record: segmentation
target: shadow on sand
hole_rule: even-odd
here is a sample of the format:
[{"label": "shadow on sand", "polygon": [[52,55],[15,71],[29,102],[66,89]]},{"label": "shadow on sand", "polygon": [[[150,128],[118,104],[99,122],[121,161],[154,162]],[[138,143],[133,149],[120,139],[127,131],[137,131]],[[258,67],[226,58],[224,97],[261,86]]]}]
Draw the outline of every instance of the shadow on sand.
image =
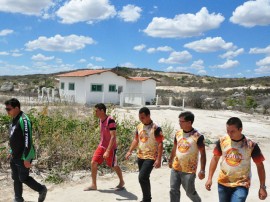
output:
[{"label": "shadow on sand", "polygon": [[116,190],[112,188],[113,189],[105,190],[98,190],[99,192],[104,193],[110,193],[118,195],[123,198],[118,198],[115,200],[119,201],[132,200],[137,200],[138,198],[137,196],[130,192],[125,189],[127,188],[125,188],[121,190]]}]

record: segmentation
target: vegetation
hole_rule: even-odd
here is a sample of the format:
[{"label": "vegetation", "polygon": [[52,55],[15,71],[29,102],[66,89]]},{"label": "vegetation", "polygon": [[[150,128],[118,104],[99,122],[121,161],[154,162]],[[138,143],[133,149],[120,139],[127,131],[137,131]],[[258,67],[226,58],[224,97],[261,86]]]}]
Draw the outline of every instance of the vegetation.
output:
[{"label": "vegetation", "polygon": [[[53,183],[60,183],[64,180],[64,176],[72,171],[90,169],[90,164],[92,156],[99,142],[100,136],[99,121],[95,116],[81,117],[77,116],[73,109],[69,106],[56,107],[44,107],[40,112],[35,108],[33,108],[27,113],[32,123],[33,131],[33,138],[35,143],[36,155],[36,159],[37,161],[35,165],[38,169],[43,169],[50,172],[46,180]],[[127,152],[134,136],[135,128],[138,122],[130,117],[126,117],[121,122],[117,122],[118,161],[119,164],[126,167],[130,167],[130,162],[125,160],[125,155]],[[7,144],[8,140],[8,127],[10,119],[6,115],[0,114],[0,124],[1,128],[0,133],[1,140],[0,147],[0,168],[8,164],[7,160],[8,148]],[[169,124],[166,123],[162,125],[166,140],[171,141],[171,135],[173,132],[173,127]],[[112,114],[113,106],[109,106],[108,114]],[[169,145],[164,149],[169,152],[172,145]],[[116,120],[120,120],[117,114],[113,114],[113,116]],[[106,172],[105,167],[101,166],[101,169]],[[132,162],[131,166],[134,167],[134,163]]]}]

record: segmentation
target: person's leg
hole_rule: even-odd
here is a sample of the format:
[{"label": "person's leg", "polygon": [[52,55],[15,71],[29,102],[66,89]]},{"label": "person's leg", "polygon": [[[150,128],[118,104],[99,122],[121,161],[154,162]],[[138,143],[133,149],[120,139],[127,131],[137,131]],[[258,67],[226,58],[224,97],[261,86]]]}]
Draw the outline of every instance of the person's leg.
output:
[{"label": "person's leg", "polygon": [[180,174],[181,176],[181,172],[176,171],[173,169],[171,169],[170,184],[170,202],[180,202],[180,191],[181,179]]},{"label": "person's leg", "polygon": [[17,167],[17,170],[20,182],[25,184],[29,187],[37,192],[39,192],[39,197],[38,202],[42,202],[45,200],[47,192],[47,190],[46,186],[42,185],[39,183],[34,179],[30,176],[29,175],[29,171],[30,169],[25,167],[23,162],[24,161],[19,159],[17,160],[16,158],[15,163]]},{"label": "person's leg", "polygon": [[248,195],[249,189],[248,189],[244,187],[235,187],[234,192],[233,192],[231,197],[231,201],[236,202],[245,202]]},{"label": "person's leg", "polygon": [[117,161],[117,157],[116,155],[117,149],[114,149],[110,154],[109,158],[107,159],[106,160],[108,166],[113,168],[115,171],[119,179],[119,183],[116,187],[116,189],[122,189],[124,186],[125,182],[124,182],[121,168],[118,166]]},{"label": "person's leg", "polygon": [[19,175],[18,172],[17,167],[13,159],[10,160],[11,174],[13,180],[14,188],[14,189],[15,196],[14,201],[20,202],[25,200],[23,198],[22,196],[23,190],[22,183],[19,179]]},{"label": "person's leg", "polygon": [[231,198],[234,188],[227,187],[220,184],[218,184],[218,188],[219,202],[230,202],[231,200]]},{"label": "person's leg", "polygon": [[146,159],[143,160],[141,159],[138,160],[139,168],[139,183],[140,183],[143,195],[143,202],[150,202],[152,198],[151,196],[151,192],[150,175],[153,168],[154,160]]},{"label": "person's leg", "polygon": [[92,184],[84,189],[84,191],[97,190],[97,176],[98,164],[101,164],[103,161],[103,155],[105,151],[103,148],[99,147],[95,150],[91,163],[91,172]]},{"label": "person's leg", "polygon": [[189,173],[183,173],[182,171],[181,179],[183,188],[185,189],[186,193],[187,196],[194,202],[201,202],[201,199],[198,194],[195,188],[195,182],[196,174],[192,173],[193,174]]}]

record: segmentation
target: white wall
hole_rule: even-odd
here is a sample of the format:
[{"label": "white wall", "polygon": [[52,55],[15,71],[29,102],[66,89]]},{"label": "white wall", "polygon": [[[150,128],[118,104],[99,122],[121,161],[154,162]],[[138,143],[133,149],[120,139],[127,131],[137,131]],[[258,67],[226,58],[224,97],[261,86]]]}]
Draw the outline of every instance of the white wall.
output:
[{"label": "white wall", "polygon": [[142,93],[142,82],[140,81],[127,80],[126,91],[128,93]]},{"label": "white wall", "polygon": [[[60,95],[61,99],[66,99],[70,101],[74,98],[74,101],[78,103],[85,103],[85,98],[84,83],[85,78],[83,77],[60,77],[59,87],[60,91]],[[69,86],[69,83],[74,83],[75,85],[75,89],[73,90],[68,90]],[[64,82],[64,90],[61,89],[61,83]]]},{"label": "white wall", "polygon": [[[117,92],[109,92],[109,85],[116,85],[116,89],[118,89],[118,86],[123,86],[123,91],[125,91],[126,87],[126,79],[123,77],[111,72],[104,72],[100,74],[91,75],[87,77],[86,76],[85,83],[85,89],[84,89],[86,93],[86,103],[89,104],[93,104],[101,102],[119,104],[120,100],[120,95],[117,90]],[[91,84],[103,84],[103,92],[92,92],[91,89]]]},{"label": "white wall", "polygon": [[152,98],[153,100],[156,96],[156,81],[152,79],[148,79],[148,80],[142,82],[142,91],[145,95],[145,100],[146,102],[150,102],[151,104]]}]

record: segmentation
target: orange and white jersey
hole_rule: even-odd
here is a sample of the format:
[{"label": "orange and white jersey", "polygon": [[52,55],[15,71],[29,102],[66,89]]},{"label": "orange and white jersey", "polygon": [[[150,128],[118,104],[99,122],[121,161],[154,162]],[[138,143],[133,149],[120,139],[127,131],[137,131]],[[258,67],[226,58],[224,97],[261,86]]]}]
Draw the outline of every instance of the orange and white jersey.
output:
[{"label": "orange and white jersey", "polygon": [[251,178],[251,156],[256,164],[262,162],[264,158],[257,144],[244,136],[241,140],[237,141],[232,140],[229,135],[225,135],[227,136],[221,138],[217,143],[216,147],[214,150],[214,155],[218,156],[222,156],[220,167],[220,171],[218,179],[218,183],[228,187],[235,187],[240,186],[249,187]]},{"label": "orange and white jersey", "polygon": [[187,133],[186,133],[182,130],[178,131],[175,136],[175,142],[177,145],[176,154],[172,165],[173,169],[179,171],[189,173],[196,173],[198,161],[199,149],[200,147],[204,147],[204,136],[200,134],[197,130],[193,129],[193,130]]},{"label": "orange and white jersey", "polygon": [[151,159],[155,160],[156,159],[158,150],[157,149],[158,143],[162,142],[164,138],[162,132],[161,128],[156,124],[152,122],[148,125],[143,125],[145,124],[141,123],[137,126],[136,135],[137,139],[138,137],[138,147],[137,154],[138,158],[143,159]]}]

